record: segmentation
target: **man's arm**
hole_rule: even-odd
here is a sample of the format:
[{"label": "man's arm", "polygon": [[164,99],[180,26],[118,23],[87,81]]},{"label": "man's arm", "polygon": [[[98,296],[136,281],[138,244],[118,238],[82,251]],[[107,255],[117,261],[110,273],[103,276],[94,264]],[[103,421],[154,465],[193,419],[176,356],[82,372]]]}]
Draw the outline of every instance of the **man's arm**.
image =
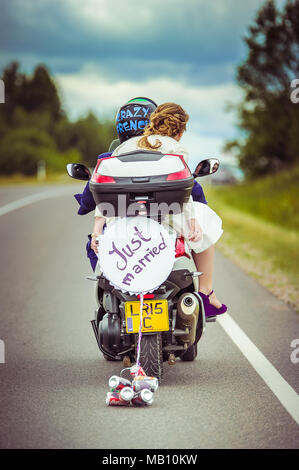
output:
[{"label": "man's arm", "polygon": [[[79,204],[80,206],[77,213],[80,215],[84,215],[95,210],[96,206],[93,196],[89,188],[89,183],[88,181],[84,189],[83,193],[75,194],[74,196]],[[102,154],[98,156],[98,159],[110,157],[111,156],[111,152],[107,152]]]},{"label": "man's arm", "polygon": [[194,201],[200,202],[206,204],[208,204],[207,200],[206,200],[202,186],[196,181],[194,181],[194,184],[191,195],[192,195]]}]

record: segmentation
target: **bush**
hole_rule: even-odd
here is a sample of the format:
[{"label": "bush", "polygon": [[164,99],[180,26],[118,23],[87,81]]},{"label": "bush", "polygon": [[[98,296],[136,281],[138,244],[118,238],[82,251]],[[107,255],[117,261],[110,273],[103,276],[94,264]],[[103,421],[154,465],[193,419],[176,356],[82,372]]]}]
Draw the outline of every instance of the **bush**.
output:
[{"label": "bush", "polygon": [[0,151],[0,173],[8,175],[18,172],[27,175],[34,175],[37,170],[37,162],[45,159],[47,168],[54,171],[63,170],[70,159],[77,161],[81,161],[81,155],[76,150],[71,149],[63,153],[58,152],[54,141],[45,131],[34,128],[16,128],[8,131],[2,140]]}]

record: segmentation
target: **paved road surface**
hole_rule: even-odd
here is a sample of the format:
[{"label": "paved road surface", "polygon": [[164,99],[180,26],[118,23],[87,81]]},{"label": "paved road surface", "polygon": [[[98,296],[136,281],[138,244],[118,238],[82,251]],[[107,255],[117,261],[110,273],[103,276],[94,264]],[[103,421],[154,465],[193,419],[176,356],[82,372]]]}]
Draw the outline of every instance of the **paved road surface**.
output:
[{"label": "paved road surface", "polygon": [[[299,338],[299,316],[221,255],[217,253],[215,283],[218,296],[229,305],[230,316],[258,349],[251,350],[247,343],[242,343],[246,357],[225,330],[227,322],[207,325],[206,333],[199,345],[199,355],[194,363],[177,362],[173,367],[165,365],[164,383],[157,393],[153,407],[144,409],[107,408],[104,403],[109,375],[120,372],[120,363],[108,363],[100,356],[89,321],[94,308],[93,283],[84,279],[91,272],[84,251],[85,238],[92,225],[92,215],[81,217],[76,215],[76,201],[70,196],[84,185],[65,188],[65,194],[55,195],[62,188],[51,187],[54,196],[8,212],[0,217],[1,251],[1,294],[0,337],[5,343],[6,363],[0,365],[0,447],[5,448],[182,448],[299,448],[299,431],[293,415],[298,415],[298,396],[294,398],[294,391],[299,392],[299,364],[293,364],[290,359],[292,340]],[[0,206],[49,189],[40,187],[0,188]],[[265,365],[261,358],[271,362]],[[272,390],[278,390],[278,398]]]}]

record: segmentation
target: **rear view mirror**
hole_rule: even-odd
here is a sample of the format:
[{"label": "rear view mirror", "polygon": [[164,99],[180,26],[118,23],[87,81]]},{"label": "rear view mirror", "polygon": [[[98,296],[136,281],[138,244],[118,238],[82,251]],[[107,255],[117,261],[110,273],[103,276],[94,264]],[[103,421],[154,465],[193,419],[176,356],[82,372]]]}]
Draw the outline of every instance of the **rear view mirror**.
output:
[{"label": "rear view mirror", "polygon": [[220,163],[218,159],[214,158],[209,158],[211,159],[202,160],[197,166],[193,174],[194,177],[206,176],[214,173],[218,170]]},{"label": "rear view mirror", "polygon": [[90,179],[91,178],[91,174],[89,170],[85,165],[78,163],[69,163],[71,164],[67,164],[67,172],[70,177],[80,180],[84,180],[86,181]]}]

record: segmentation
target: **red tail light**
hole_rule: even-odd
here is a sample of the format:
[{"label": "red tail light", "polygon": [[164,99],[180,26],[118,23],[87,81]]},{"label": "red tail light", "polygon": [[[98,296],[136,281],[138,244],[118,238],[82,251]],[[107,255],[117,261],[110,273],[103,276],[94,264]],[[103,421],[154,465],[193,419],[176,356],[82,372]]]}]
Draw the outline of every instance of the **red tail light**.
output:
[{"label": "red tail light", "polygon": [[191,176],[190,170],[187,168],[184,169],[184,170],[174,173],[169,174],[167,177],[167,181],[176,180],[185,179]]},{"label": "red tail light", "polygon": [[191,176],[191,173],[182,155],[172,155],[178,157],[179,157],[184,165],[184,169],[178,172],[172,173],[168,175],[166,180],[168,181],[175,180],[185,179]]},{"label": "red tail light", "polygon": [[97,183],[115,183],[115,179],[109,176],[101,175],[95,173],[93,176],[93,181]]},{"label": "red tail light", "polygon": [[[153,294],[145,294],[144,297],[144,299],[151,299],[155,298],[155,295]],[[137,298],[140,299],[140,295],[137,295]]]},{"label": "red tail light", "polygon": [[101,175],[99,169],[100,166],[103,161],[112,158],[116,158],[114,157],[103,157],[105,158],[98,159],[98,161],[96,167],[92,176],[92,181],[96,182],[97,183],[115,183],[115,179],[112,177],[104,175]]},{"label": "red tail light", "polygon": [[186,254],[185,248],[185,244],[184,237],[181,237],[176,239],[176,245],[175,249],[176,253],[175,256],[176,258],[184,256],[190,259],[191,257],[187,252]]}]

